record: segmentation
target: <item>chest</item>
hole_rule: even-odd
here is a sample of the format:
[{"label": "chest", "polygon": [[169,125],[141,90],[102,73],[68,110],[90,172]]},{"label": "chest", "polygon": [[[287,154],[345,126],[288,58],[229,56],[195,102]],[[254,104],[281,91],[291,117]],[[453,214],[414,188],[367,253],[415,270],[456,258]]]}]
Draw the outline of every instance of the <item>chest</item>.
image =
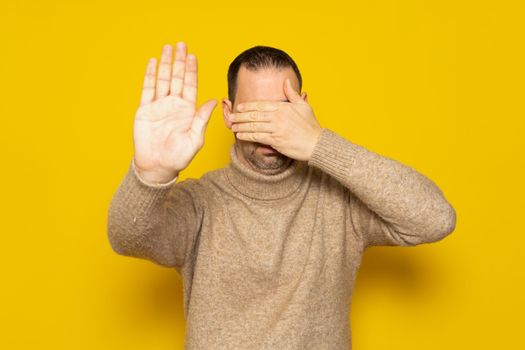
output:
[{"label": "chest", "polygon": [[251,283],[260,288],[279,285],[296,281],[307,273],[320,282],[335,279],[342,275],[348,275],[353,272],[349,261],[354,261],[359,253],[359,245],[349,230],[348,224],[346,199],[342,191],[311,191],[291,200],[277,202],[248,202],[234,198],[223,198],[211,215],[204,218],[197,256],[203,266],[220,268],[221,278],[236,284],[241,283]]}]

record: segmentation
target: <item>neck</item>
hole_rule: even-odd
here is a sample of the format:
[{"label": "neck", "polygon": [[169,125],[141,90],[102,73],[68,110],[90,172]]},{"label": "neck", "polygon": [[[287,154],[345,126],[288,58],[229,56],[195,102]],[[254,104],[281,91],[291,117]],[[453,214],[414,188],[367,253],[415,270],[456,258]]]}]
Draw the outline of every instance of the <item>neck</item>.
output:
[{"label": "neck", "polygon": [[230,183],[236,190],[244,195],[253,199],[266,200],[274,200],[288,197],[294,193],[304,181],[308,172],[308,166],[305,162],[291,159],[287,165],[279,169],[279,172],[270,174],[264,173],[260,171],[262,169],[256,169],[237,155],[235,144],[230,147],[230,163],[226,168],[226,174]]}]

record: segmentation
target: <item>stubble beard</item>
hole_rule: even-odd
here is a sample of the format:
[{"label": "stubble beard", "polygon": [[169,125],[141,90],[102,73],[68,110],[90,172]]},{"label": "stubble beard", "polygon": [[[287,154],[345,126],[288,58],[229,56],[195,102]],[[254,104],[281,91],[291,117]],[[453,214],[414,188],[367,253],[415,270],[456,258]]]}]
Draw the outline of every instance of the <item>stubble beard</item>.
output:
[{"label": "stubble beard", "polygon": [[265,155],[257,152],[258,145],[254,145],[254,147],[248,152],[243,152],[245,160],[251,165],[254,170],[267,174],[276,174],[281,172],[285,170],[291,163],[292,159],[279,152],[274,153]]}]

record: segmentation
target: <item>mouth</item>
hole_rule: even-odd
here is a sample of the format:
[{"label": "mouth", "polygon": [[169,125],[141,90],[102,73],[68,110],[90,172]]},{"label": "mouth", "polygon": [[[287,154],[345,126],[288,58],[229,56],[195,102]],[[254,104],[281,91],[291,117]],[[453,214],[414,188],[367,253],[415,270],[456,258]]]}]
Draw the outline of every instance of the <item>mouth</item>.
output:
[{"label": "mouth", "polygon": [[272,147],[268,145],[263,145],[265,144],[258,146],[257,148],[262,150],[265,154],[277,153],[277,151]]}]

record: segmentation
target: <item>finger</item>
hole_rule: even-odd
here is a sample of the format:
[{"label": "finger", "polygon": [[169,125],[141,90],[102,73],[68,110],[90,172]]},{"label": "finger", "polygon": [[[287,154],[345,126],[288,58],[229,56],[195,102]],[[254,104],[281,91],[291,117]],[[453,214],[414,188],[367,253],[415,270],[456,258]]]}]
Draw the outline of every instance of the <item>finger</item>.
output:
[{"label": "finger", "polygon": [[197,97],[197,57],[193,54],[188,54],[186,60],[185,70],[184,74],[183,87],[182,97],[183,99],[191,102],[196,103]]},{"label": "finger", "polygon": [[187,51],[187,47],[185,43],[181,41],[176,44],[176,48],[175,59],[173,65],[172,73],[170,90],[170,94],[175,96],[182,97],[183,85],[184,74],[185,66]]},{"label": "finger", "polygon": [[146,71],[143,83],[143,87],[142,91],[141,96],[140,106],[150,103],[154,100],[155,94],[155,88],[156,66],[157,61],[156,58],[150,58],[148,62]]},{"label": "finger", "polygon": [[219,102],[213,98],[202,105],[198,110],[193,120],[191,130],[192,128],[192,134],[197,142],[203,142],[204,138],[205,131],[213,111]]},{"label": "finger", "polygon": [[282,103],[286,103],[287,102],[275,101],[255,101],[253,102],[242,102],[244,103],[238,105],[237,107],[238,111],[248,111],[252,110],[265,111],[274,111],[278,109]]},{"label": "finger", "polygon": [[164,97],[168,95],[170,86],[171,76],[172,49],[172,46],[168,44],[163,46],[158,75],[157,79],[156,90],[156,94],[155,99],[159,99]]},{"label": "finger", "polygon": [[299,94],[292,86],[291,82],[289,78],[288,77],[285,81],[284,86],[284,91],[286,96],[291,103],[303,103],[304,101]]},{"label": "finger", "polygon": [[271,123],[263,122],[246,122],[244,123],[236,123],[232,125],[232,131],[237,132],[252,132],[272,133],[274,130],[273,126]]},{"label": "finger", "polygon": [[229,118],[231,122],[248,122],[252,121],[261,122],[267,122],[271,121],[272,117],[272,116],[271,112],[250,111],[248,112],[244,112],[230,113]]},{"label": "finger", "polygon": [[235,136],[239,139],[248,141],[257,142],[273,146],[272,141],[272,140],[269,133],[257,133],[237,132]]}]

